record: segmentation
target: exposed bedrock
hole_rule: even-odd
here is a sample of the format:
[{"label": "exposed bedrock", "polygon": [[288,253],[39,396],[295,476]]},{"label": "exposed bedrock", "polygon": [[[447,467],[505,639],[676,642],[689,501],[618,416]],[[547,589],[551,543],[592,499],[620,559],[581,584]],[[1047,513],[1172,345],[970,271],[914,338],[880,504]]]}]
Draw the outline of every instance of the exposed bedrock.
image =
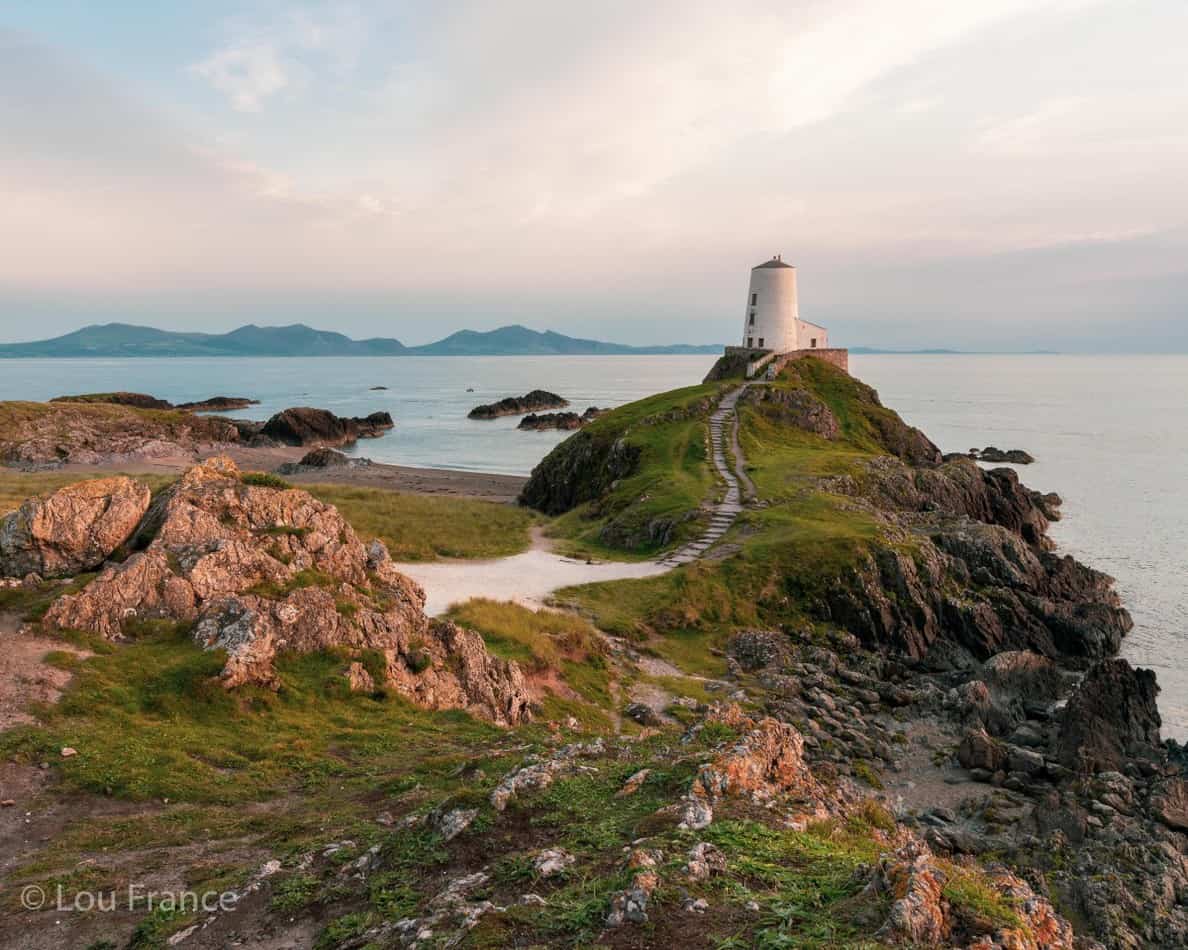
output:
[{"label": "exposed bedrock", "polygon": [[479,635],[449,623],[433,621],[423,613],[424,595],[419,586],[396,570],[381,542],[365,545],[335,509],[303,491],[244,485],[230,459],[216,458],[194,467],[153,502],[132,540],[136,552],[121,563],[111,565],[80,592],[57,599],[43,621],[50,628],[84,630],[117,640],[130,624],[160,618],[193,625],[194,637],[203,647],[227,652],[222,681],[229,688],[248,683],[276,687],[275,656],[282,650],[305,652],[337,648],[355,656],[371,650],[383,656],[384,680],[411,700],[430,709],[465,708],[496,722],[513,724],[528,717],[528,695],[517,665],[489,656]]}]

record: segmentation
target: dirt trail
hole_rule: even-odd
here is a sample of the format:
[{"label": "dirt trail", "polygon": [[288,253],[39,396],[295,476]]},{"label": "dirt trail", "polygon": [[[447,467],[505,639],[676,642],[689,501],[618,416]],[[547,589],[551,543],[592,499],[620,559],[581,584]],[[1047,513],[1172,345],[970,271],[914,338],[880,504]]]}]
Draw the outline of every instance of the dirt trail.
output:
[{"label": "dirt trail", "polygon": [[72,673],[44,663],[44,656],[51,651],[69,651],[85,657],[90,654],[56,640],[22,632],[22,625],[17,615],[0,613],[0,731],[33,721],[27,710],[32,703],[54,703],[70,679]]}]

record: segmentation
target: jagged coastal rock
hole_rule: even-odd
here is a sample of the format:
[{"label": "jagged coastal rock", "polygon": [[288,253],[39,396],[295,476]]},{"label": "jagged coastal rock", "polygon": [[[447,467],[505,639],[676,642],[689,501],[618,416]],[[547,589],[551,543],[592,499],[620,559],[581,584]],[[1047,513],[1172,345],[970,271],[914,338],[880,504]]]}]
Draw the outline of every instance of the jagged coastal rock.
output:
[{"label": "jagged coastal rock", "polygon": [[231,419],[200,414],[225,402],[237,405],[243,402],[236,397],[217,397],[206,402],[171,408],[141,407],[138,394],[100,394],[131,397],[129,402],[87,397],[72,397],[47,403],[5,403],[0,406],[0,463],[27,468],[45,468],[65,464],[96,464],[159,459],[190,460],[234,446],[261,448],[281,446],[338,447],[352,444],[361,438],[378,438],[395,426],[389,412],[377,412],[361,418],[344,418],[322,409],[299,407],[284,410],[263,422]]},{"label": "jagged coastal rock", "polygon": [[220,396],[211,397],[195,402],[188,402],[177,404],[174,408],[185,411],[196,412],[224,412],[247,408],[252,405],[259,405],[259,400],[246,397]]},{"label": "jagged coastal rock", "polygon": [[352,444],[362,438],[377,438],[394,426],[391,415],[386,412],[376,412],[361,418],[340,417],[326,410],[307,407],[298,407],[285,410],[271,417],[259,430],[260,435],[281,444],[297,446],[323,446],[332,447]]},{"label": "jagged coastal rock", "polygon": [[145,485],[124,476],[82,482],[67,486],[47,496],[28,499],[17,510],[0,519],[0,577],[23,577],[32,573],[44,578],[69,576],[98,567],[132,536],[149,507],[150,491]]},{"label": "jagged coastal rock", "polygon": [[[39,776],[50,767],[72,796],[146,797],[152,821],[183,817],[186,830],[231,820],[220,796],[267,797],[267,831],[253,837],[252,822],[192,834],[199,866],[167,866],[179,880],[209,868],[249,848],[256,872],[238,867],[243,902],[230,912],[152,924],[171,945],[430,946],[817,946],[956,947],[971,950],[1085,950],[1188,946],[1188,751],[1161,737],[1155,676],[1115,656],[1131,621],[1107,576],[1057,552],[1047,533],[1061,499],[1029,490],[1011,468],[986,469],[965,454],[945,456],[858,380],[811,356],[756,384],[722,368],[719,382],[646,398],[578,429],[544,458],[523,489],[523,501],[562,518],[549,527],[575,543],[661,559],[681,533],[723,523],[720,451],[751,488],[697,559],[673,570],[556,591],[553,610],[477,598],[452,608],[453,622],[426,617],[424,592],[393,565],[383,544],[365,544],[334,507],[276,480],[245,477],[224,457],[195,466],[153,498],[128,479],[92,500],[82,485],[30,503],[9,520],[0,601],[36,607],[20,636],[0,607],[0,672],[11,653],[47,649],[27,636],[65,630],[92,634],[75,692],[13,744],[14,766]],[[50,550],[74,570],[100,568],[98,576],[46,582],[22,570]],[[542,725],[509,733],[460,715],[427,715],[392,699],[394,693],[428,710],[459,709],[508,727],[539,711]],[[18,794],[24,840],[38,837],[40,798]],[[176,799],[163,759],[206,776]],[[141,858],[110,839],[70,861]],[[351,463],[325,446],[306,454],[295,471]],[[69,835],[35,855],[49,881]],[[97,717],[151,726],[121,742]],[[80,512],[78,530],[63,531],[48,509]],[[28,921],[0,919],[0,944]]]},{"label": "jagged coastal rock", "polygon": [[228,689],[247,683],[276,686],[274,659],[279,649],[306,652],[329,648],[377,652],[384,658],[383,681],[416,703],[430,709],[465,708],[500,724],[516,724],[528,716],[528,697],[517,665],[489,656],[479,636],[448,622],[427,619],[422,589],[395,570],[382,543],[363,544],[334,508],[301,491],[245,485],[230,459],[215,458],[192,468],[153,502],[131,541],[137,551],[122,563],[110,565],[82,591],[61,597],[51,605],[43,621],[48,628],[82,630],[117,640],[131,623],[161,618],[193,625],[194,637],[203,647],[227,651],[222,681]]},{"label": "jagged coastal rock", "polygon": [[603,414],[606,411],[592,406],[580,414],[573,412],[549,413],[531,413],[523,417],[517,427],[518,429],[539,431],[548,430],[575,430]]},{"label": "jagged coastal rock", "polygon": [[975,448],[970,450],[970,457],[983,462],[993,463],[1028,464],[1035,462],[1035,458],[1029,453],[1020,449],[1003,450],[993,446],[988,446],[980,450]]},{"label": "jagged coastal rock", "polygon": [[506,397],[496,402],[477,406],[468,413],[468,418],[484,420],[510,415],[521,415],[542,410],[560,409],[568,406],[570,402],[558,395],[542,390],[534,390],[521,397]]}]

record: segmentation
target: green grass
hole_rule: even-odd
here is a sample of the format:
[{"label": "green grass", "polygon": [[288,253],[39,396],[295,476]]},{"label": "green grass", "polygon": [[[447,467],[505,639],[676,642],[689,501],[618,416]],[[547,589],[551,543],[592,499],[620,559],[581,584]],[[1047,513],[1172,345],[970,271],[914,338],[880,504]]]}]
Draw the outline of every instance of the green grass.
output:
[{"label": "green grass", "polygon": [[529,547],[531,527],[539,520],[532,512],[515,506],[478,500],[407,494],[380,489],[329,484],[302,485],[317,498],[335,506],[361,537],[383,541],[396,561],[425,561],[440,558],[497,558],[519,553]]},{"label": "green grass", "polygon": [[542,702],[544,717],[560,721],[571,715],[590,728],[602,730],[610,725],[609,711],[613,703],[610,682],[611,673],[604,640],[588,622],[575,615],[548,610],[533,611],[515,603],[476,598],[451,608],[448,615],[452,621],[481,633],[490,653],[518,662],[529,676],[549,694]]},{"label": "green grass", "polygon": [[[594,455],[606,454],[619,440],[640,450],[634,472],[610,485],[595,486],[597,498],[561,516],[548,529],[550,535],[562,541],[561,548],[571,554],[604,557],[645,557],[678,544],[697,533],[699,522],[687,518],[714,494],[717,482],[707,457],[707,422],[723,386],[716,383],[685,388],[651,397],[621,407],[591,423],[578,434],[583,443],[595,446]],[[667,542],[649,535],[649,525],[671,524]],[[568,442],[553,451],[566,453]]]},{"label": "green grass", "polygon": [[268,472],[250,471],[241,473],[240,480],[244,485],[283,490],[294,488],[292,484],[274,473]]},{"label": "green grass", "polygon": [[[0,736],[0,753],[34,761],[53,761],[69,786],[130,799],[168,799],[179,802],[222,803],[262,800],[294,790],[315,790],[346,781],[365,781],[387,769],[408,772],[435,758],[454,753],[464,754],[499,732],[461,713],[425,713],[395,696],[351,694],[342,676],[346,658],[328,653],[281,657],[277,665],[283,684],[278,692],[248,687],[226,692],[215,680],[226,659],[220,652],[202,652],[181,629],[158,629],[107,654],[92,657],[79,664],[74,680],[57,705],[41,711],[41,725],[18,728]],[[79,750],[77,757],[61,760],[56,751],[67,744]]]},{"label": "green grass", "polygon": [[1009,898],[994,890],[986,879],[983,871],[975,867],[959,867],[950,865],[946,868],[949,876],[942,889],[942,894],[960,915],[980,924],[980,929],[1021,928],[1025,924]]},{"label": "green grass", "polygon": [[[776,421],[755,407],[741,404],[740,440],[762,507],[743,511],[727,540],[737,545],[737,553],[720,561],[701,561],[659,576],[566,588],[554,594],[554,602],[585,614],[601,629],[636,640],[690,674],[720,675],[725,667],[719,653],[731,631],[744,626],[802,625],[811,620],[813,603],[882,541],[877,520],[850,499],[822,491],[822,477],[860,474],[863,462],[884,451],[879,426],[890,426],[898,417],[875,404],[869,391],[860,383],[813,359],[792,363],[774,386],[789,388],[807,387],[831,407],[839,419],[842,435],[834,441]],[[564,517],[581,518],[580,510]]]},{"label": "green grass", "polygon": [[580,617],[548,610],[534,611],[513,602],[502,602],[484,598],[476,598],[449,608],[448,617],[455,622],[481,633],[490,651],[495,654],[519,662],[529,671],[559,670],[565,660],[581,660],[605,654],[606,649],[596,630]]}]

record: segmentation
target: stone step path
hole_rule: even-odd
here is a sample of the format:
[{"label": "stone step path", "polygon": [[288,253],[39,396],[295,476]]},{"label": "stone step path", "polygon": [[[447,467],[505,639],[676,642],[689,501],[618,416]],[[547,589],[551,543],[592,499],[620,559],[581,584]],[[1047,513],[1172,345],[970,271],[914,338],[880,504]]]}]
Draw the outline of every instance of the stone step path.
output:
[{"label": "stone step path", "polygon": [[[697,539],[666,555],[657,562],[664,567],[675,567],[699,559],[719,540],[733,524],[743,507],[742,487],[736,471],[728,464],[725,447],[728,439],[736,452],[736,468],[741,471],[743,464],[737,440],[737,401],[748,385],[744,384],[724,395],[709,422],[712,459],[716,470],[726,485],[726,495],[715,507],[707,530]],[[748,479],[747,490],[751,490]]]}]

